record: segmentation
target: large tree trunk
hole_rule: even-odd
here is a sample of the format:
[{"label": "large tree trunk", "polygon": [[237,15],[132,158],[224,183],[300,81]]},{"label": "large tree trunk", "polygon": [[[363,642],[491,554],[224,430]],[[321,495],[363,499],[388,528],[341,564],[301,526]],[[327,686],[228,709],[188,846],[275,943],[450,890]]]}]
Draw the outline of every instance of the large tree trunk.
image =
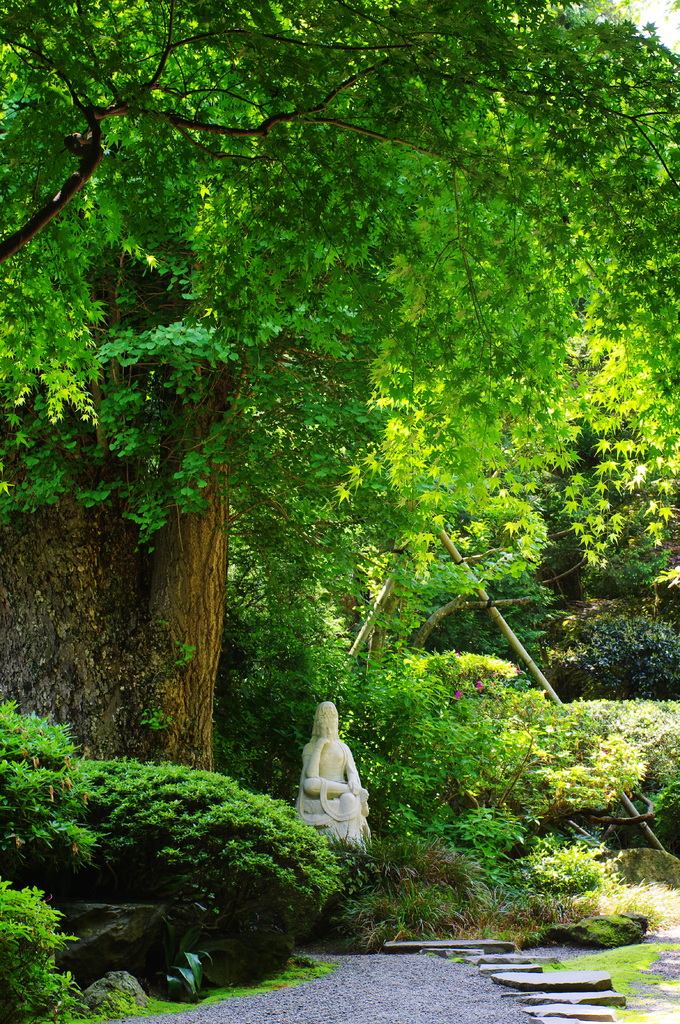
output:
[{"label": "large tree trunk", "polygon": [[20,517],[0,530],[0,697],[16,700],[21,708],[69,725],[84,754],[93,758],[130,757],[169,760],[201,767],[212,767],[212,705],[215,675],[221,643],[226,562],[222,507],[216,487],[205,515],[173,515],[155,539],[155,549],[149,555],[138,548],[137,526],[106,509],[85,509],[68,500]]}]

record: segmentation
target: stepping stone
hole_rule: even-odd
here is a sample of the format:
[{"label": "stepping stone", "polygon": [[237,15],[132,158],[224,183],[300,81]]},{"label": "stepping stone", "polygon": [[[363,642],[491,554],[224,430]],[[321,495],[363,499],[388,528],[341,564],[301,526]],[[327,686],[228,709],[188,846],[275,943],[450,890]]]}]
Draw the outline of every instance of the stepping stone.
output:
[{"label": "stepping stone", "polygon": [[477,952],[502,953],[518,951],[516,945],[512,943],[489,939],[469,940],[451,939],[449,940],[435,940],[387,941],[382,948],[383,953],[417,953],[422,949],[434,950],[439,949],[448,949],[467,954],[473,955]]},{"label": "stepping stone", "polygon": [[[531,1018],[532,1024],[534,1021],[538,1024],[567,1024],[566,1018],[562,1017],[544,1017],[539,1017]],[[588,1022],[592,1021],[592,1018],[582,1017],[570,1018],[571,1024],[588,1024]]]},{"label": "stepping stone", "polygon": [[618,1020],[616,1013],[609,1008],[590,1004],[581,1004],[575,1005],[555,1003],[536,1005],[529,1010],[525,1009],[524,1013],[531,1014],[541,1020],[560,1020],[562,1024],[568,1024],[568,1020],[577,1022],[582,1021],[612,1022]]},{"label": "stepping stone", "polygon": [[504,973],[513,973],[520,972],[536,974],[543,974],[543,968],[541,965],[532,963],[524,963],[520,964],[509,964],[500,965],[486,964],[481,964],[477,967],[481,975],[488,976],[495,975],[502,971]]},{"label": "stepping stone", "polygon": [[[440,948],[424,947],[418,951],[419,955],[435,955],[442,958],[459,960],[463,959],[463,955],[469,952],[466,950],[459,950],[446,948],[442,949]],[[479,951],[475,951],[479,957],[482,955]]]},{"label": "stepping stone", "polygon": [[477,965],[486,964],[557,964],[560,962],[559,958],[554,956],[540,955],[534,958],[521,954],[483,954],[466,958],[466,962]]},{"label": "stepping stone", "polygon": [[562,991],[554,993],[539,992],[530,994],[522,994],[519,1001],[524,1004],[533,1006],[544,1004],[550,1000],[554,1003],[558,1003],[576,1006],[580,1004],[603,1006],[610,1006],[626,1007],[626,996],[611,990],[602,990],[596,992]]},{"label": "stepping stone", "polygon": [[556,971],[538,976],[532,973],[510,972],[500,972],[491,976],[495,983],[524,991],[543,991],[547,993],[566,991],[579,991],[583,992],[605,990],[611,988],[611,977],[609,973],[604,971]]}]

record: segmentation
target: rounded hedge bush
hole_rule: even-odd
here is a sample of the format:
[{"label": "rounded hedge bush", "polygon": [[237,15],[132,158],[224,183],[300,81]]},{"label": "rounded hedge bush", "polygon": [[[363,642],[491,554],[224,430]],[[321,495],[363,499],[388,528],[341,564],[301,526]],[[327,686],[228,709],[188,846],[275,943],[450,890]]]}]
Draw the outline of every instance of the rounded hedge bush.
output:
[{"label": "rounded hedge bush", "polygon": [[642,618],[625,619],[620,617],[589,622],[579,631],[577,640],[564,662],[578,677],[582,685],[582,696],[589,699],[637,699],[680,700],[680,637],[670,626]]},{"label": "rounded hedge bush", "polygon": [[213,927],[234,932],[258,928],[302,934],[308,929],[331,896],[339,889],[339,867],[325,840],[298,818],[293,808],[280,801],[246,792],[225,775],[166,764],[154,765],[131,761],[83,762],[88,787],[89,821],[100,835],[96,856],[104,878],[113,880],[116,899],[172,898],[197,903],[211,912]]}]

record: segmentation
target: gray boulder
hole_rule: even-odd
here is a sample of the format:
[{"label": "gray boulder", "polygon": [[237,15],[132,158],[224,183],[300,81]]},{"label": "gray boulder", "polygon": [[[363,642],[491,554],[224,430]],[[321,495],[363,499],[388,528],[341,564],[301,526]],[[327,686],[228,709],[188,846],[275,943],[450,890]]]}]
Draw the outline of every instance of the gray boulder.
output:
[{"label": "gray boulder", "polygon": [[622,915],[596,915],[585,918],[576,923],[555,926],[545,930],[542,934],[542,941],[573,945],[579,945],[590,948],[607,949],[642,942],[646,929],[646,919],[641,915]]},{"label": "gray boulder", "polygon": [[78,937],[57,953],[56,962],[60,971],[70,971],[79,984],[86,985],[110,971],[142,971],[146,955],[158,934],[162,918],[168,914],[170,906],[161,904],[141,904],[131,903],[117,904],[82,902],[59,902],[56,908],[64,914],[61,924],[63,932]]},{"label": "gray boulder", "polygon": [[137,1006],[143,1007],[147,1005],[148,999],[136,978],[127,972],[121,971],[109,972],[102,978],[95,982],[83,991],[82,998],[88,1010],[93,1014],[107,1015],[111,1017],[122,1017],[132,1014]]},{"label": "gray boulder", "polygon": [[636,848],[622,851],[614,858],[608,862],[608,869],[614,872],[625,882],[629,884],[637,884],[655,882],[662,883],[672,888],[680,888],[680,860],[668,853],[653,849]]}]

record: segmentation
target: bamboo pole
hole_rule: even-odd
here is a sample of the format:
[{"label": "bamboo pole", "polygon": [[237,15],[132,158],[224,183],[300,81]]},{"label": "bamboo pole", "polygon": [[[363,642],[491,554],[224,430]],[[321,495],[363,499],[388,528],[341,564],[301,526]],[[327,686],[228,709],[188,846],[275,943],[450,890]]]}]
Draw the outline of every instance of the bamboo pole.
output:
[{"label": "bamboo pole", "polygon": [[[510,645],[526,665],[533,676],[555,704],[562,705],[563,703],[543,673],[533,660],[499,611],[494,607],[488,594],[477,582],[472,571],[468,569],[469,576],[481,600],[486,603],[489,614],[508,641]],[[465,562],[448,534],[442,529],[439,536],[442,543],[456,564],[465,566]],[[664,848],[646,822],[641,822],[640,827],[653,847],[658,850],[665,852]],[[638,812],[634,805],[627,795],[622,792],[619,796],[620,801],[632,816],[637,816]]]},{"label": "bamboo pole", "polygon": [[372,627],[379,615],[383,606],[391,595],[395,587],[396,579],[394,576],[389,576],[378,595],[369,614],[359,632],[349,652],[349,657],[354,657],[358,655],[360,649],[370,633]]}]

